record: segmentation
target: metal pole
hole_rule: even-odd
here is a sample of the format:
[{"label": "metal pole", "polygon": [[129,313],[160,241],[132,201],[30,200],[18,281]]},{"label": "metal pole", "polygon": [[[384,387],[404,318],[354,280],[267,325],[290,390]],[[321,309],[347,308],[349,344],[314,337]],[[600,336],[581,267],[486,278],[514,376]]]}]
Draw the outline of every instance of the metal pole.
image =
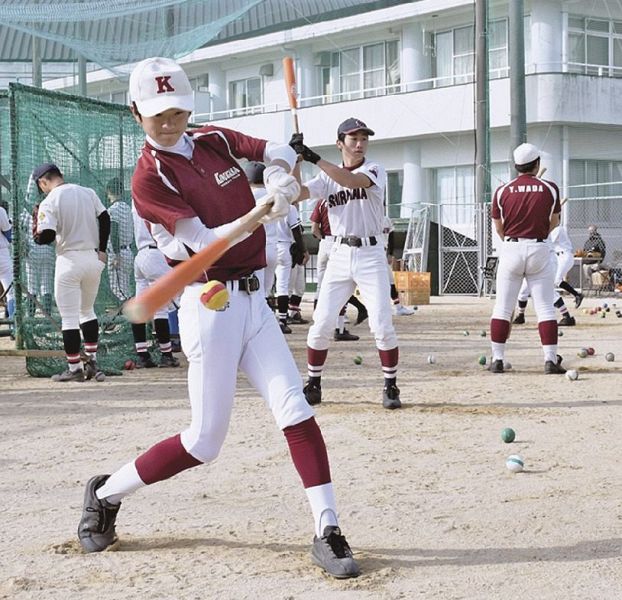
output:
[{"label": "metal pole", "polygon": [[[82,55],[78,55],[78,81],[79,95],[86,97],[87,95],[87,67],[86,58]],[[86,25],[83,20],[79,25],[79,29],[81,41],[86,41]]]},{"label": "metal pole", "polygon": [[42,88],[42,64],[41,49],[40,38],[33,35],[32,38],[32,85],[38,88]]},{"label": "metal pole", "polygon": [[477,230],[480,294],[482,290],[483,269],[488,252],[488,228],[487,205],[490,200],[490,162],[489,139],[489,90],[488,59],[488,0],[476,0],[475,11],[475,85],[476,121],[475,125],[476,143],[475,160],[476,164],[475,181],[475,196],[478,207]]},{"label": "metal pole", "polygon": [[519,145],[527,141],[526,110],[525,83],[524,15],[524,5],[523,0],[509,0],[509,55],[510,77],[510,109],[511,115],[510,152]]}]

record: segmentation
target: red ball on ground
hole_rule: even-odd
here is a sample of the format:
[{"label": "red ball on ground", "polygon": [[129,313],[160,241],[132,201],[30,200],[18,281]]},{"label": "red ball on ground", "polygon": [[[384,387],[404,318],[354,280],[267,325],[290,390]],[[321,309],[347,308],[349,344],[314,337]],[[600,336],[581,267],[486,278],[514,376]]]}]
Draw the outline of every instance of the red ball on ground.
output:
[{"label": "red ball on ground", "polygon": [[125,362],[124,366],[125,370],[133,370],[135,367],[135,363],[133,360],[129,359]]}]

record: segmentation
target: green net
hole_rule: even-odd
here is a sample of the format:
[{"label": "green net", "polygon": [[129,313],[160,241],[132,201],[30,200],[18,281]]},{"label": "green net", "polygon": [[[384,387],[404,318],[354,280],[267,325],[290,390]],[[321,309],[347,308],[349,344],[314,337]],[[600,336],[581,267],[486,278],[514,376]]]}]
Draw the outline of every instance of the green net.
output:
[{"label": "green net", "polygon": [[182,57],[205,44],[216,36],[228,25],[263,0],[140,0],[39,0],[35,3],[22,1],[16,2],[0,2],[0,23],[16,30],[47,40],[59,43],[91,61],[121,74],[125,65],[153,56]]},{"label": "green net", "polygon": [[[32,241],[32,211],[41,198],[30,177],[33,167],[44,162],[55,162],[68,182],[80,184],[94,189],[110,213],[112,224],[107,268],[103,272],[95,307],[100,326],[98,365],[108,374],[118,373],[126,359],[133,354],[133,339],[130,325],[121,314],[122,303],[134,294],[133,264],[135,251],[129,193],[130,179],[144,139],[143,131],[134,121],[127,107],[11,84],[8,91],[8,110],[2,109],[2,168],[9,162],[11,197],[10,213],[14,224],[14,238],[16,309],[16,340],[18,348],[33,350],[62,350],[61,319],[53,299],[55,251],[53,246],[39,246]],[[27,358],[27,371],[34,376],[48,376],[66,368],[62,354],[57,358]],[[10,147],[10,157],[4,152]]]}]

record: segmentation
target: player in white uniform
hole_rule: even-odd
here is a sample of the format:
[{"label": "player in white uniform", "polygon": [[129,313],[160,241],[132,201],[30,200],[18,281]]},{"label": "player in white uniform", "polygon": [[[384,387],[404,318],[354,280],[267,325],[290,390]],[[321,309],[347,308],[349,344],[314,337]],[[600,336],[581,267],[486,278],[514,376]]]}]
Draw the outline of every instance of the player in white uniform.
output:
[{"label": "player in white uniform", "polygon": [[[52,378],[57,382],[78,381],[94,378],[101,382],[104,378],[96,363],[99,328],[94,306],[102,272],[106,263],[106,250],[110,229],[110,217],[94,190],[79,185],[66,183],[58,167],[52,163],[45,163],[36,168],[31,176],[41,192],[47,195],[38,207],[35,243],[48,244],[56,240],[55,298],[62,320],[63,342],[68,364],[68,369]],[[88,359],[83,370],[80,355],[80,329],[84,340],[84,349]]]},{"label": "player in white uniform", "polygon": [[401,404],[396,380],[399,354],[397,337],[393,326],[383,234],[384,201],[386,182],[385,169],[376,162],[367,160],[365,156],[368,145],[368,137],[375,133],[358,119],[350,118],[339,125],[337,144],[342,156],[342,166],[335,165],[325,160],[303,144],[302,134],[295,134],[290,142],[295,151],[308,161],[317,165],[322,171],[302,187],[300,200],[311,198],[326,198],[331,231],[335,238],[314,315],[314,322],[309,331],[307,339],[308,380],[305,386],[305,395],[310,404],[321,403],[321,377],[335,320],[339,312],[358,285],[369,312],[369,327],[375,338],[384,375],[383,406],[388,409],[400,408]]},{"label": "player in white uniform", "polygon": [[13,265],[10,247],[12,240],[12,224],[4,207],[0,206],[0,283],[3,289],[2,292],[5,296],[7,317],[12,318],[15,311],[15,299],[13,283]]},{"label": "player in white uniform", "polygon": [[[159,249],[144,220],[139,217],[132,203],[132,212],[134,231],[134,237],[138,251],[134,261],[134,271],[137,295],[143,292],[159,278],[171,270],[171,266],[167,262],[165,256]],[[161,307],[155,314],[153,324],[161,355],[159,367],[180,367],[179,361],[173,356],[168,317],[169,310],[174,310],[174,304]],[[152,368],[157,366],[150,355],[146,324],[131,324],[136,352],[138,356],[137,368]]]},{"label": "player in white uniform", "polygon": [[398,292],[395,285],[395,281],[393,271],[393,258],[394,244],[393,240],[394,236],[394,228],[392,220],[387,216],[384,217],[383,233],[385,237],[385,250],[387,254],[387,262],[390,290],[390,294],[393,305],[394,314],[401,316],[406,316],[414,314],[414,310],[401,304]]},{"label": "player in white uniform", "polygon": [[[38,307],[44,315],[51,315],[53,298],[55,253],[54,244],[48,245],[38,245],[33,238],[33,217],[24,207],[20,215],[20,226],[21,230],[20,241],[20,250],[24,266],[25,279],[27,296],[27,312],[30,317],[34,317]],[[38,206],[34,209],[38,211]]]},{"label": "player in white uniform", "polygon": [[[575,318],[571,316],[557,288],[561,288],[571,293],[575,298],[575,306],[579,307],[583,299],[583,294],[579,293],[571,286],[564,279],[574,263],[574,255],[573,246],[566,229],[562,224],[553,229],[549,235],[549,239],[553,246],[554,252],[552,259],[556,262],[555,287],[555,299],[554,306],[560,311],[562,318],[557,324],[563,326],[576,326]],[[519,292],[518,301],[518,314],[512,323],[516,324],[525,324],[525,319],[524,315],[530,293],[529,284],[525,278]]]},{"label": "player in white uniform", "polygon": [[295,242],[304,245],[302,238],[300,217],[297,208],[291,205],[287,217],[276,220],[277,256],[277,261],[275,273],[276,277],[277,315],[283,334],[289,334],[293,332],[288,325],[289,293],[290,277],[292,269],[292,256],[290,252],[291,245]]},{"label": "player in white uniform", "polygon": [[106,195],[109,202],[108,212],[111,220],[111,233],[108,248],[108,276],[111,290],[120,302],[124,302],[132,296],[132,276],[134,261],[132,246],[133,241],[132,212],[130,205],[124,198],[124,186],[122,180],[115,176],[106,185]]},{"label": "player in white uniform", "polygon": [[[266,238],[266,266],[263,270],[263,287],[268,305],[271,306],[270,299],[274,285],[277,262],[277,233],[275,220],[263,224]],[[256,203],[260,204],[263,197],[267,194],[263,180],[263,174],[266,166],[263,163],[255,161],[249,161],[245,167],[245,173],[249,181]]]}]

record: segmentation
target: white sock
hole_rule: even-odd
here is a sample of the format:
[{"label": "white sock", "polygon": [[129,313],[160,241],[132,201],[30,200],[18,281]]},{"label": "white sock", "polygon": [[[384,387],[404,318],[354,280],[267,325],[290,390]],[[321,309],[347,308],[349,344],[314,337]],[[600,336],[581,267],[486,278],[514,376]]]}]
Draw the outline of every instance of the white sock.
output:
[{"label": "white sock", "polygon": [[545,361],[550,361],[556,364],[557,362],[557,345],[543,345],[542,348],[544,353]]},{"label": "white sock", "polygon": [[137,471],[134,461],[123,466],[109,477],[105,484],[96,490],[96,496],[100,499],[104,499],[113,504],[118,504],[126,496],[134,492],[138,489],[146,485],[141,479]]},{"label": "white sock", "polygon": [[501,343],[491,342],[492,356],[492,361],[499,360],[504,360],[505,343]]},{"label": "white sock", "polygon": [[345,328],[345,314],[343,315],[339,315],[337,318],[337,328],[339,332],[340,333],[344,333],[343,332]]},{"label": "white sock", "polygon": [[313,514],[315,526],[315,534],[320,538],[326,526],[338,526],[336,505],[333,485],[331,481],[330,483],[316,486],[305,489],[310,506]]}]

